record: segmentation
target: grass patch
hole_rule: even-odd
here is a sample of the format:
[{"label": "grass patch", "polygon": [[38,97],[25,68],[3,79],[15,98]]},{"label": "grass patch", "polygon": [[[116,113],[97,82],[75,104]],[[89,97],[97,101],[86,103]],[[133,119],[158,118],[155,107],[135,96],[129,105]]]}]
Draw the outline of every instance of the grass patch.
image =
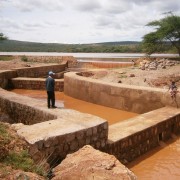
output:
[{"label": "grass patch", "polygon": [[0,55],[0,61],[8,61],[13,60],[13,56],[6,55],[8,56],[4,55]]},{"label": "grass patch", "polygon": [[[16,138],[17,138],[11,131],[9,127],[5,124],[1,122],[0,123],[0,175],[4,175],[4,176],[9,172],[3,169],[10,167],[13,169],[20,169],[23,171],[36,173],[37,174],[46,177],[47,175],[47,173],[43,167],[43,164],[41,163],[35,163],[31,157],[28,152],[28,148],[23,150],[18,149],[24,144],[20,144]],[[18,144],[17,148],[14,148],[15,145],[16,147],[16,143]],[[1,176],[0,178],[1,180]]]},{"label": "grass patch", "polygon": [[1,146],[6,144],[10,142],[11,141],[11,137],[8,132],[7,129],[7,128],[4,124],[0,123],[0,144]]},{"label": "grass patch", "polygon": [[34,162],[31,158],[27,150],[24,150],[19,153],[13,152],[13,151],[8,154],[8,156],[2,161],[8,166],[10,166],[15,169],[20,169],[24,171],[33,172],[38,174],[42,176],[46,176],[47,175],[43,169],[43,168],[39,166],[34,164]]}]

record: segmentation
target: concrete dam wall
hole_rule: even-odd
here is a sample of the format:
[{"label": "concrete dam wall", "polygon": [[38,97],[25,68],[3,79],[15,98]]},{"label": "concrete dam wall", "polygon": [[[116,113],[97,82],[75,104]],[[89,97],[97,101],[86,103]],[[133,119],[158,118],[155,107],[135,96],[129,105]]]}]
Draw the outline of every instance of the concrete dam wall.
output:
[{"label": "concrete dam wall", "polygon": [[[89,78],[77,75],[74,71],[69,73],[65,74],[64,81],[64,93],[75,98],[90,102],[96,104],[118,109],[124,110],[137,113],[143,113],[163,107],[168,106],[177,106],[177,104],[173,104],[170,96],[167,90],[156,88],[144,87],[138,86],[126,85],[115,83],[109,83],[103,82],[99,80]],[[177,102],[180,103],[180,95],[177,94]]]}]

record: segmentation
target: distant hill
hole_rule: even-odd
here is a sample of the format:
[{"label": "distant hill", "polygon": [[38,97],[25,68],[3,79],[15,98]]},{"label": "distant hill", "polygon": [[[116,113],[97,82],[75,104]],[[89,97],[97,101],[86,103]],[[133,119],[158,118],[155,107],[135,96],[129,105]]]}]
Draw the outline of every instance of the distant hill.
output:
[{"label": "distant hill", "polygon": [[4,41],[0,41],[0,52],[141,52],[141,50],[140,46],[141,42],[135,41],[129,41],[111,42],[106,42],[87,44],[68,44],[48,43],[44,43],[30,42],[22,41],[10,40],[6,40]]},{"label": "distant hill", "polygon": [[107,45],[137,45],[141,43],[140,41],[119,41],[115,42],[106,42],[96,43],[94,44]]}]

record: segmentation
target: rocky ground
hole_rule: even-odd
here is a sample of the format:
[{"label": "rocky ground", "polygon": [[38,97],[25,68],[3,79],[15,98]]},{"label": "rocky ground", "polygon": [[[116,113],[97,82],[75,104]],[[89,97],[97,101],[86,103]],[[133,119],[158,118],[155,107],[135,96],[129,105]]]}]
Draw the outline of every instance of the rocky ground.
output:
[{"label": "rocky ground", "polygon": [[107,69],[91,71],[82,73],[83,76],[88,76],[88,77],[101,80],[105,82],[121,83],[124,84],[142,86],[150,87],[165,88],[169,89],[168,88],[171,82],[171,81],[175,81],[177,86],[180,87],[180,62],[178,61],[171,61],[164,59],[163,61],[161,60],[153,60],[155,61],[149,60],[137,60],[136,64],[134,66],[123,68],[115,69],[117,68],[111,69]]},{"label": "rocky ground", "polygon": [[74,153],[67,156],[66,159],[61,162],[61,164],[56,167],[55,166],[54,172],[53,172],[55,176],[52,180],[76,180],[80,179],[89,180],[137,180],[137,178],[134,174],[133,172],[132,172],[119,162],[115,157],[115,156],[107,154],[95,149],[89,145],[87,145],[82,148]]}]

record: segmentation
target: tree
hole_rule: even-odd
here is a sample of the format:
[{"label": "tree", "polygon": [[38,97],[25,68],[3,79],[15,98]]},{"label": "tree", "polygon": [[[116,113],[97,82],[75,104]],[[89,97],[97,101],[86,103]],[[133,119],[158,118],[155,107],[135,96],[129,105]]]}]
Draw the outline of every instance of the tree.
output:
[{"label": "tree", "polygon": [[146,53],[150,55],[151,54],[155,52],[160,50],[167,45],[170,44],[171,46],[176,48],[179,55],[180,57],[180,16],[173,15],[170,11],[166,17],[156,21],[153,21],[147,24],[147,26],[152,26],[156,28],[157,29],[153,32],[146,34],[143,38],[143,46],[145,50]]},{"label": "tree", "polygon": [[7,39],[6,35],[5,37],[3,33],[0,33],[0,42],[2,40],[6,40]]}]

